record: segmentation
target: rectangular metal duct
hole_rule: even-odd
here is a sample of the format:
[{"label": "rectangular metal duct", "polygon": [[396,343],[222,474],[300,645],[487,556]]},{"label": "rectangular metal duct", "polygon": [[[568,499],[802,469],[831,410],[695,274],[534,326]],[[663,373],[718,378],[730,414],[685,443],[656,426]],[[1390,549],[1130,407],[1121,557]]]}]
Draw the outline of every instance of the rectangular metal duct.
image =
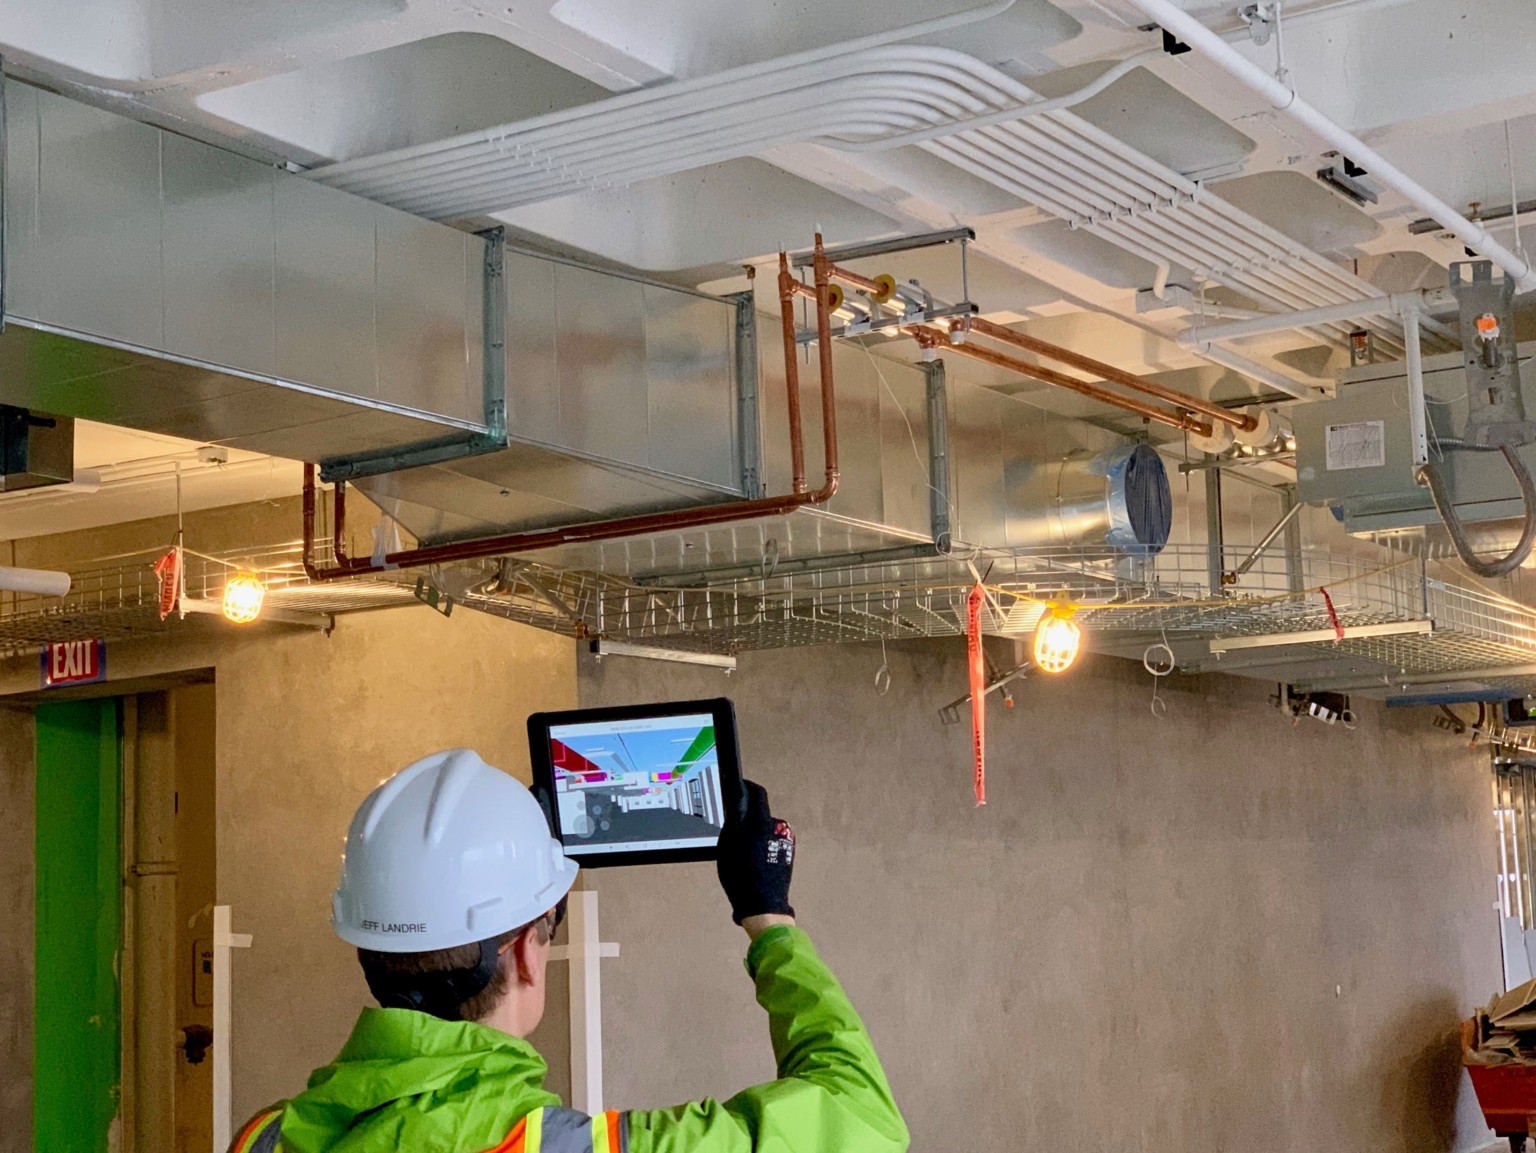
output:
[{"label": "rectangular metal duct", "polygon": [[487,430],[482,360],[485,241],[297,178],[265,165],[15,82],[5,83],[4,334],[0,339],[0,399],[13,405],[307,460],[361,453],[448,436],[467,437]]},{"label": "rectangular metal duct", "polygon": [[[329,478],[349,480],[422,542],[436,543],[789,491],[784,357],[776,340],[759,349],[751,294],[725,299],[504,248],[498,237],[470,235],[13,81],[6,86],[4,335],[0,335],[0,402],[320,463]],[[1121,438],[927,368],[879,358],[854,343],[834,348],[844,483],[827,508],[715,529],[558,550],[560,564],[641,578],[671,577],[726,565],[792,563],[855,553],[930,549],[936,536],[998,547],[1036,542],[1040,466],[1122,442]],[[802,372],[805,437],[815,472],[821,435],[816,372]]]},{"label": "rectangular metal duct", "polygon": [[[946,534],[955,546],[1027,547],[1040,545],[1037,515],[1051,500],[1041,477],[1053,465],[1127,443],[1127,438],[964,380],[940,362],[924,366],[892,360],[854,343],[839,341],[833,351],[844,484],[827,505],[781,517],[592,544],[568,545],[529,557],[551,566],[626,576],[648,584],[698,583],[796,571],[849,558],[931,553],[935,536]],[[788,491],[791,479],[783,362],[778,341],[767,342],[756,357],[763,453],[761,475],[766,492]],[[815,366],[800,373],[807,470],[813,476],[821,469],[821,425]],[[759,316],[763,331],[777,329],[778,317]],[[401,474],[388,479],[409,486],[412,474]]]},{"label": "rectangular metal duct", "polygon": [[320,463],[329,477],[350,478],[461,456],[455,470],[419,467],[368,486],[413,532],[430,539],[474,534],[489,526],[562,522],[737,497],[755,480],[755,409],[737,393],[737,305],[502,249],[499,238],[461,232],[11,80],[5,85],[4,228],[4,331],[0,338],[0,403]]},{"label": "rectangular metal duct", "polygon": [[756,399],[753,355],[749,305],[510,250],[504,253],[504,310],[507,447],[501,452],[465,457],[361,479],[356,486],[423,541],[433,543],[478,537],[514,528],[536,528],[742,497],[757,483]]}]

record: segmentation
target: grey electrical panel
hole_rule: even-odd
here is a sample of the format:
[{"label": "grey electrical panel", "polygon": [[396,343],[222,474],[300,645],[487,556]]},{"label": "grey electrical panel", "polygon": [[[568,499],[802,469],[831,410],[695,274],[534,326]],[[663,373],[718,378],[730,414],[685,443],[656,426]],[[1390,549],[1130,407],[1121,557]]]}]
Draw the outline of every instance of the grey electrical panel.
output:
[{"label": "grey electrical panel", "polygon": [[[1333,506],[1351,532],[1378,533],[1439,523],[1428,489],[1416,483],[1414,476],[1405,366],[1399,363],[1362,366],[1340,374],[1337,398],[1295,405],[1291,412],[1297,444],[1298,495],[1302,501]],[[1524,516],[1518,484],[1498,452],[1445,451],[1442,447],[1465,427],[1467,415],[1465,362],[1461,352],[1426,358],[1424,368],[1431,458],[1439,463],[1462,521],[1475,522]],[[1526,410],[1536,412],[1536,371],[1522,370]],[[1518,449],[1528,466],[1536,471],[1536,444]],[[1536,344],[1520,345],[1520,360],[1527,363],[1536,353]]]}]

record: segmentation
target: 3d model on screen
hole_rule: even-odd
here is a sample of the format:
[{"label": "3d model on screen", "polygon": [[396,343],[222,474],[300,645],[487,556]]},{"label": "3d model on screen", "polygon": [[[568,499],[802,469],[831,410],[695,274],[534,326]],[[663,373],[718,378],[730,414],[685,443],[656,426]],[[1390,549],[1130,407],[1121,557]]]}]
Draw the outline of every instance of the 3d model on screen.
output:
[{"label": "3d model on screen", "polygon": [[617,851],[714,846],[725,821],[714,722],[709,713],[555,726],[549,733],[560,829],[568,838]]}]

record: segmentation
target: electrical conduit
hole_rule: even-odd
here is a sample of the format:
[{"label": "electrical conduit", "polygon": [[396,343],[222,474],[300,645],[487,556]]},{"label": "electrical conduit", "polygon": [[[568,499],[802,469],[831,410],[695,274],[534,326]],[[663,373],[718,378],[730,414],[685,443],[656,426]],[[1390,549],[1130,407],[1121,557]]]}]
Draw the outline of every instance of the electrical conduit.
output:
[{"label": "electrical conduit", "polygon": [[1536,290],[1536,273],[1529,261],[1495,241],[1484,226],[1467,219],[1380,154],[1232,48],[1225,40],[1170,0],[1128,0],[1134,6],[1172,35],[1216,64],[1234,78],[1267,100],[1272,106],[1366,169],[1374,179],[1406,199],[1458,238],[1467,247],[1497,264],[1516,281],[1519,292]]}]

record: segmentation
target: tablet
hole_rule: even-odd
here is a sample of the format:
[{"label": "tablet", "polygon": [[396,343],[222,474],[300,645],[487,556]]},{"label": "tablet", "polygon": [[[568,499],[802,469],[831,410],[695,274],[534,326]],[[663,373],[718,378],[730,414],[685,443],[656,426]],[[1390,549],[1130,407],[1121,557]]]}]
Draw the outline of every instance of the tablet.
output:
[{"label": "tablet", "polygon": [[727,698],[534,714],[528,722],[534,782],[550,800],[552,829],[570,856],[586,867],[714,859],[726,814],[741,803],[742,790],[733,705]]}]

